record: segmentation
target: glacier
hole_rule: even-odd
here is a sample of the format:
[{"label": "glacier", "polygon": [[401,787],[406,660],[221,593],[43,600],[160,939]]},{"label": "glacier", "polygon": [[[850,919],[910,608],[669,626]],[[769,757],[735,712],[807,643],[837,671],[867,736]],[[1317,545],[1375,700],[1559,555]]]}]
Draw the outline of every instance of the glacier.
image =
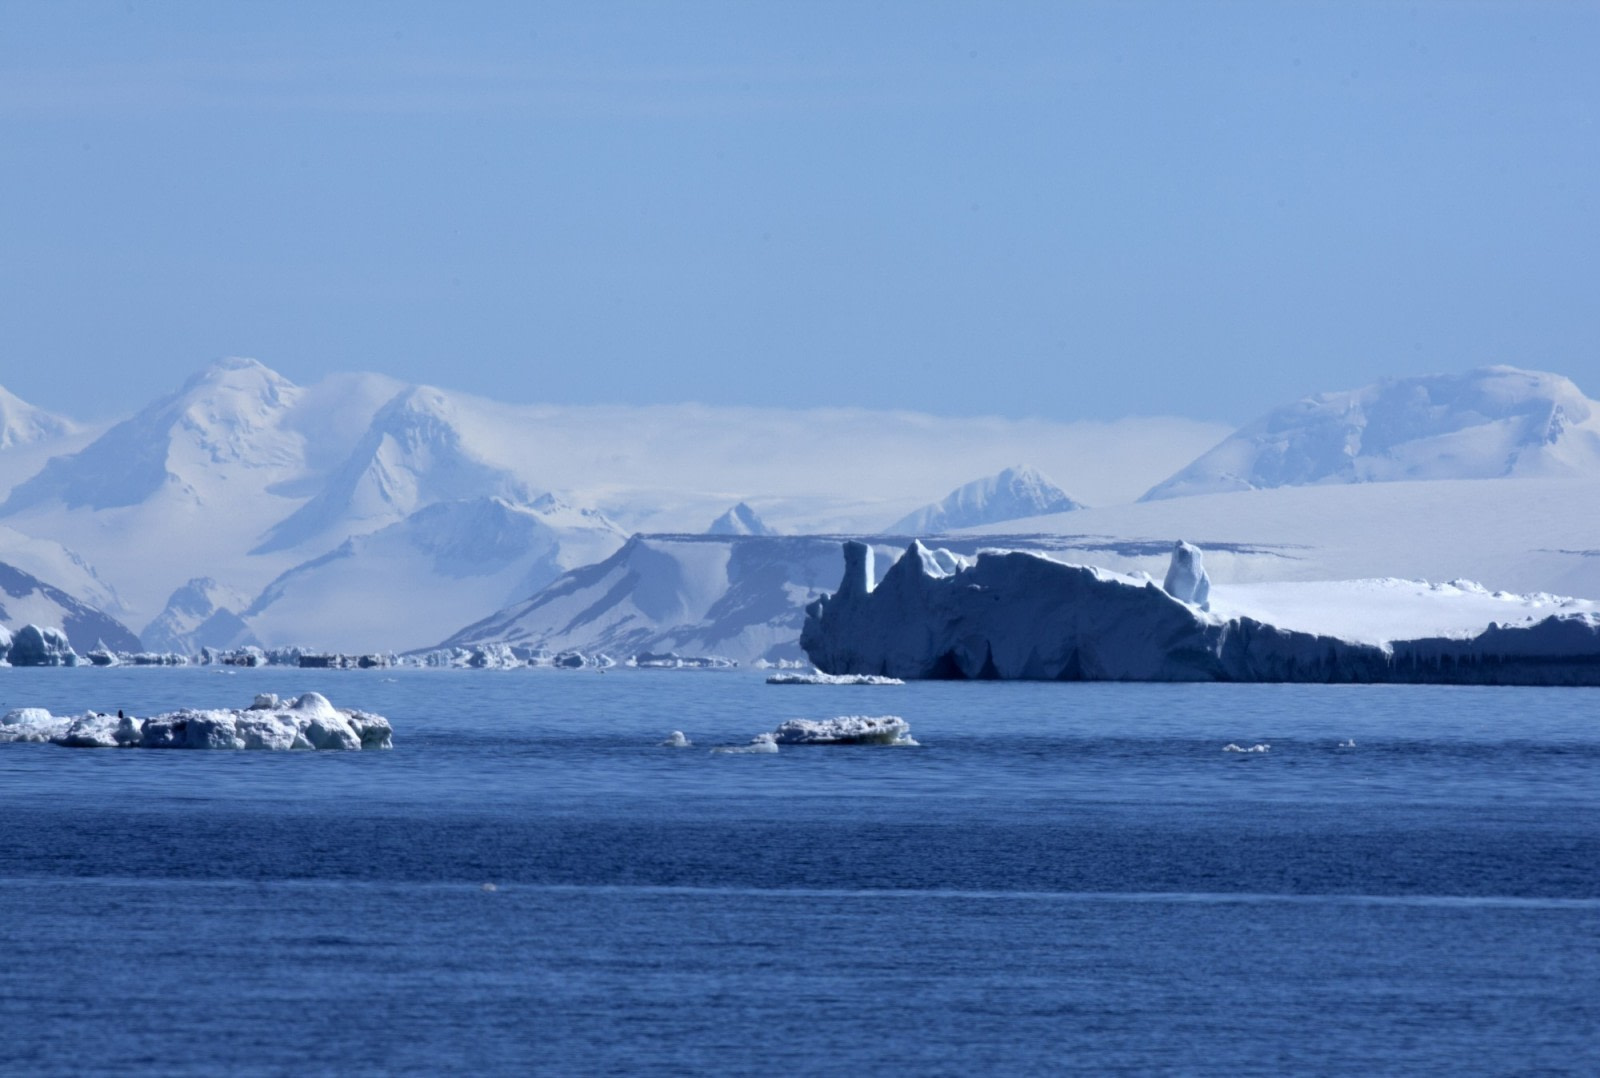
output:
[{"label": "glacier", "polygon": [[[1303,592],[1301,624],[1276,624],[1242,587],[1241,608],[1232,610],[1226,588],[1213,590],[1198,558],[1179,544],[1168,571],[1178,596],[1149,579],[1021,551],[987,550],[962,565],[915,540],[875,586],[872,548],[852,540],[844,544],[845,572],[837,591],[808,605],[800,643],[818,669],[833,675],[866,674],[913,679],[987,679],[1600,685],[1600,603],[1557,596],[1500,594],[1464,581],[1441,586],[1418,581],[1355,581],[1273,585],[1289,597]],[[1323,606],[1354,613],[1358,624],[1331,631],[1316,624]],[[1387,588],[1392,602],[1373,611],[1363,600]],[[1437,627],[1408,636],[1386,631],[1397,625],[1415,629],[1422,620]],[[1209,611],[1189,599],[1204,595],[1212,603]]]},{"label": "glacier", "polygon": [[272,694],[258,695],[249,707],[241,709],[183,709],[143,718],[89,711],[77,716],[56,716],[41,708],[13,709],[0,717],[0,742],[47,742],[65,747],[94,748],[209,749],[284,751],[293,750],[382,750],[392,748],[392,726],[383,716],[352,709],[335,708],[321,693],[309,692],[285,701]]}]

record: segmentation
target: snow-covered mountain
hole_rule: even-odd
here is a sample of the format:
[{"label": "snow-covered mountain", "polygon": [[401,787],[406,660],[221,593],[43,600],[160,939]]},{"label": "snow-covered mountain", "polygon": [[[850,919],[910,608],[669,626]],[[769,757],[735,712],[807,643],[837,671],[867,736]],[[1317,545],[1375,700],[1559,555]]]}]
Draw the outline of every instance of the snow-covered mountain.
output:
[{"label": "snow-covered mountain", "polygon": [[898,520],[884,534],[905,535],[935,535],[958,529],[1005,522],[1046,514],[1066,512],[1084,507],[1032,466],[1008,467],[996,475],[966,483],[938,502],[926,506]]},{"label": "snow-covered mountain", "polygon": [[647,651],[722,656],[739,660],[802,658],[797,642],[805,604],[826,588],[836,586],[843,565],[839,541],[830,538],[681,535],[635,536],[607,560],[571,571],[529,599],[506,608],[451,635],[440,647],[502,642],[558,650],[606,651],[621,657]]},{"label": "snow-covered mountain", "polygon": [[708,535],[772,535],[776,534],[747,503],[740,502],[715,519],[706,530]]},{"label": "snow-covered mountain", "polygon": [[359,443],[319,493],[275,527],[253,553],[267,553],[376,530],[432,503],[479,497],[500,497],[523,501],[532,496],[527,484],[509,469],[491,461],[469,444],[472,427],[469,409],[433,387],[407,387],[377,412]]},{"label": "snow-covered mountain", "polygon": [[0,515],[12,515],[45,502],[58,501],[67,508],[110,509],[142,504],[167,487],[201,502],[213,487],[254,471],[278,478],[301,465],[299,439],[283,429],[282,419],[301,396],[299,388],[253,360],[235,359],[216,362],[188,380],[178,392],[155,402],[130,419],[116,425],[80,453],[52,459],[39,475],[17,487],[0,507]]},{"label": "snow-covered mountain", "polygon": [[340,376],[306,390],[251,359],[229,359],[210,364],[178,389],[110,428],[80,450],[52,458],[35,476],[15,487],[0,508],[0,517],[20,532],[61,542],[76,551],[117,587],[128,613],[141,622],[153,618],[176,587],[201,574],[251,594],[299,558],[251,559],[247,553],[269,528],[299,507],[319,483],[317,468],[346,457],[381,404],[396,393],[398,382],[376,375]]},{"label": "snow-covered mountain", "polygon": [[13,632],[28,624],[64,630],[75,651],[87,652],[102,645],[117,650],[136,651],[140,649],[140,640],[132,631],[115,619],[58,588],[14,566],[0,562],[0,623]]},{"label": "snow-covered mountain", "polygon": [[139,635],[148,650],[194,654],[206,647],[228,647],[246,635],[246,628],[238,613],[246,607],[248,600],[244,595],[208,577],[199,577],[191,580],[173,592],[161,614],[149,623]]},{"label": "snow-covered mountain", "polygon": [[1354,391],[1319,394],[1275,409],[1240,430],[1144,495],[1144,501],[1294,485],[1408,480],[1579,475],[1600,476],[1600,406],[1585,397],[1571,381],[1558,375],[1495,365],[1459,374],[1386,380]]},{"label": "snow-covered mountain", "polygon": [[79,429],[76,423],[25,402],[4,388],[0,386],[0,450],[10,450],[44,441],[50,441],[69,437]]},{"label": "snow-covered mountain", "polygon": [[301,645],[348,651],[408,650],[434,643],[441,633],[534,593],[567,570],[603,560],[623,545],[627,535],[599,512],[568,506],[547,494],[524,506],[495,496],[433,503],[374,533],[349,538],[334,550],[290,569],[271,583],[242,613],[239,634],[227,643],[256,643],[268,646]]}]

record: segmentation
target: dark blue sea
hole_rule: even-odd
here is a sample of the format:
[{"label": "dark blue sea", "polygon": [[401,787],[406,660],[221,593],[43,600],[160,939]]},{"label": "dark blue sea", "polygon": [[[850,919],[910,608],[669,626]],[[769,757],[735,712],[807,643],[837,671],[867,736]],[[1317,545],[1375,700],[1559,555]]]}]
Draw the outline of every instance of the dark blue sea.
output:
[{"label": "dark blue sea", "polygon": [[[774,687],[750,673],[199,670],[0,670],[0,710],[33,704],[61,712],[245,705],[256,692],[321,691],[336,703],[385,713],[397,730],[392,753],[165,753],[0,744],[0,1069],[9,1074],[434,1074],[447,1072],[633,1074],[1591,1074],[1600,1072],[1600,695],[1593,691],[1485,688],[929,683],[898,687]],[[921,747],[787,747],[775,755],[712,754],[793,717],[901,714]],[[687,750],[657,746],[675,728],[695,741]]]}]

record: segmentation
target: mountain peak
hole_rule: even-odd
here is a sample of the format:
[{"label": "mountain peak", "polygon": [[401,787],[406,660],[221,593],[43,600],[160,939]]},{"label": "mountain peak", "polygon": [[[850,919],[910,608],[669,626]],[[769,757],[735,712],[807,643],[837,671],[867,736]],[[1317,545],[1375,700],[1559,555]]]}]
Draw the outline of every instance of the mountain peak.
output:
[{"label": "mountain peak", "polygon": [[78,428],[71,421],[43,410],[24,401],[0,386],[0,449],[7,449],[73,433]]},{"label": "mountain peak", "polygon": [[1566,474],[1600,469],[1600,410],[1568,379],[1560,375],[1502,365],[1476,368],[1462,373],[1386,379],[1355,390],[1320,393],[1277,407],[1239,430],[1179,472],[1147,492],[1141,500],[1308,484]]},{"label": "mountain peak", "polygon": [[711,523],[707,530],[707,534],[716,535],[747,535],[768,536],[776,534],[747,503],[741,502],[728,510]]},{"label": "mountain peak", "polygon": [[373,530],[399,520],[433,502],[500,496],[521,504],[531,494],[515,475],[484,458],[467,444],[454,403],[445,393],[428,386],[407,386],[379,410],[356,447],[317,495],[276,526],[251,553],[262,554],[286,549],[342,531],[346,535]]},{"label": "mountain peak", "polygon": [[954,490],[945,498],[908,515],[889,527],[887,534],[935,534],[958,529],[1080,509],[1084,506],[1029,464],[1005,468],[994,476],[972,481]]},{"label": "mountain peak", "polygon": [[117,424],[76,455],[52,459],[38,475],[14,489],[0,513],[11,513],[57,497],[69,508],[86,506],[96,510],[139,504],[171,481],[192,487],[208,484],[218,467],[273,468],[292,466],[298,459],[297,439],[281,430],[281,421],[303,391],[254,359],[230,359],[214,362],[186,380],[178,390],[154,402],[129,419]]}]

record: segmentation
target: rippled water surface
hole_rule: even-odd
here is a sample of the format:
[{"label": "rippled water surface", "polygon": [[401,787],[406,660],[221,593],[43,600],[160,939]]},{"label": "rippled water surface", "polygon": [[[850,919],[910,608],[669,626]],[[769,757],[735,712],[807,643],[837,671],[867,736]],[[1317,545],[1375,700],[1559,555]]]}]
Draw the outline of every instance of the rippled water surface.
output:
[{"label": "rippled water surface", "polygon": [[[0,670],[0,707],[151,711],[183,706],[242,706],[254,693],[314,690],[393,720],[396,750],[348,755],[117,751],[0,744],[0,1069],[8,1073],[717,1072],[1114,1073],[1597,1072],[1600,1055],[1600,695],[1588,690],[1385,687],[922,684],[899,687],[775,687],[748,673],[677,672]],[[790,718],[890,713],[908,718],[920,748],[790,747],[775,755],[712,754]],[[658,746],[676,728],[695,741],[687,750]]]}]

